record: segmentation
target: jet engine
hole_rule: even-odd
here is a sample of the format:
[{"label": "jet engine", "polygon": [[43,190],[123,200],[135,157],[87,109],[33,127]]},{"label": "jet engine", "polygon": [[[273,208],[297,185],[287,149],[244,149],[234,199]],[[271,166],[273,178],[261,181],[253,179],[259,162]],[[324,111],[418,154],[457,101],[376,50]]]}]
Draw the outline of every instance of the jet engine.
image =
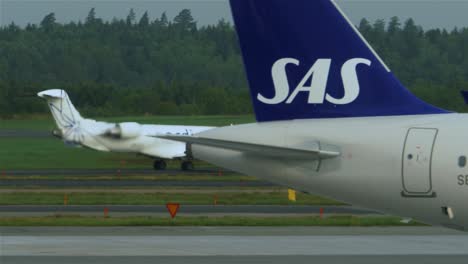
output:
[{"label": "jet engine", "polygon": [[111,128],[108,132],[107,134],[115,138],[127,139],[139,137],[142,133],[142,128],[140,124],[133,122],[123,122],[125,123],[120,123],[115,125],[115,127]]}]

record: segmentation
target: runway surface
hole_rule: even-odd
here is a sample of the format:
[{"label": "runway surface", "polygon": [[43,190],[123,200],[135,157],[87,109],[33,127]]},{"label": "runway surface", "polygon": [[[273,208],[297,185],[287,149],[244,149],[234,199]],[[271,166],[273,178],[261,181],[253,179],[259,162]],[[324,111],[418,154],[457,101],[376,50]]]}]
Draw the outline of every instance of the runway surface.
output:
[{"label": "runway surface", "polygon": [[[290,215],[319,214],[322,207],[324,214],[368,215],[376,214],[376,212],[349,206],[292,206],[270,205],[231,205],[227,206],[221,205],[185,205],[181,204],[178,215],[214,215],[212,214],[225,215]],[[132,205],[104,206],[48,206],[0,206],[0,216],[13,216],[28,215],[39,216],[57,214],[81,214],[103,215],[104,208],[108,208],[110,215],[143,215],[160,214],[167,215],[167,209],[164,205],[156,206],[136,206]]]},{"label": "runway surface", "polygon": [[281,228],[267,227],[226,227],[151,227],[143,228],[1,228],[0,250],[2,263],[162,263],[284,263],[288,261],[292,263],[425,263],[465,263],[468,258],[468,238],[466,234],[446,229],[423,227],[374,228],[296,227]]}]

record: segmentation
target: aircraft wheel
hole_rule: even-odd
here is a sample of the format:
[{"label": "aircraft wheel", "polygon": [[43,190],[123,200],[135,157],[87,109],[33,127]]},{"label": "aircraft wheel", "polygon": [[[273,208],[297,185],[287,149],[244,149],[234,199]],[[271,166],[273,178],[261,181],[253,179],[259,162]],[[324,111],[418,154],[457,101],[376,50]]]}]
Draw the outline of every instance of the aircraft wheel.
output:
[{"label": "aircraft wheel", "polygon": [[155,160],[153,166],[155,170],[165,170],[167,166],[166,162],[163,160]]},{"label": "aircraft wheel", "polygon": [[194,167],[192,162],[190,161],[185,161],[181,163],[181,169],[185,171],[193,170]]}]

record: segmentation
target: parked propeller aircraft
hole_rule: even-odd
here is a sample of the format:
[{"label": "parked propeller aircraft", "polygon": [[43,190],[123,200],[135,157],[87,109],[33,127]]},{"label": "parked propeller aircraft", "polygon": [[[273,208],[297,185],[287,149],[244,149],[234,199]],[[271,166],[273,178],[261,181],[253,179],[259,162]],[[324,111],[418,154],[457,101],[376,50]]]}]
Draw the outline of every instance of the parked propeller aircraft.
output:
[{"label": "parked propeller aircraft", "polygon": [[122,152],[137,153],[155,158],[154,167],[157,170],[164,170],[166,167],[165,159],[182,159],[181,168],[184,170],[189,170],[193,168],[192,155],[186,155],[186,144],[157,138],[158,135],[189,135],[211,129],[213,127],[193,126],[177,126],[140,124],[135,122],[113,123],[101,122],[90,119],[83,118],[75,108],[71,102],[68,95],[64,90],[52,89],[38,93],[39,97],[46,99],[56,123],[58,129],[53,132],[54,135],[63,139],[66,144],[76,145],[85,147],[100,151],[111,152]]},{"label": "parked propeller aircraft", "polygon": [[160,137],[189,143],[192,154],[201,159],[228,169],[261,178],[296,189],[329,197],[351,204],[369,208],[385,213],[416,219],[426,223],[468,231],[468,169],[467,165],[468,147],[468,115],[453,113],[432,106],[416,98],[397,80],[388,67],[358,31],[333,0],[268,0],[229,0],[240,42],[254,106],[257,123],[218,128],[190,136],[165,135]]}]

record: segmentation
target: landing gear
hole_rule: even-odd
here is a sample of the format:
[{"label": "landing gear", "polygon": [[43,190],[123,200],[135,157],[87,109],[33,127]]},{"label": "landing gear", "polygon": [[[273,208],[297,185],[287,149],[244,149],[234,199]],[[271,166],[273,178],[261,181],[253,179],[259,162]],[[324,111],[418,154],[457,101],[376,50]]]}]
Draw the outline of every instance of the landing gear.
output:
[{"label": "landing gear", "polygon": [[192,162],[190,161],[183,161],[181,164],[181,168],[184,172],[185,171],[193,170],[194,167]]},{"label": "landing gear", "polygon": [[165,170],[167,166],[166,162],[163,160],[155,160],[153,166],[155,170]]},{"label": "landing gear", "polygon": [[[155,160],[153,166],[155,170],[165,170],[167,166],[166,162],[164,160],[158,159],[160,160]],[[185,171],[189,171],[194,169],[194,165],[193,165],[192,161],[187,160],[181,162],[181,170]]]}]

